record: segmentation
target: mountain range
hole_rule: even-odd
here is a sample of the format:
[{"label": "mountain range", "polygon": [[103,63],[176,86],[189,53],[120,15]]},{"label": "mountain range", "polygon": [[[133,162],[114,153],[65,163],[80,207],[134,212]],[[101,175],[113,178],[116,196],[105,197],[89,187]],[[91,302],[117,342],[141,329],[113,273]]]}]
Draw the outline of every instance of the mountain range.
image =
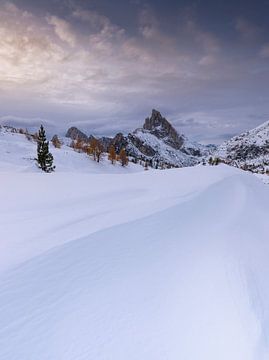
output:
[{"label": "mountain range", "polygon": [[[158,111],[153,109],[150,117],[146,118],[142,127],[135,130],[126,135],[119,133],[112,137],[102,137],[98,138],[106,153],[112,144],[118,153],[123,147],[130,158],[134,162],[141,160],[156,168],[179,167],[184,167],[193,166],[201,163],[206,164],[211,157],[214,160],[218,160],[232,166],[257,173],[269,173],[269,121],[268,121],[253,129],[233,137],[222,144],[218,146],[214,145],[203,145],[188,139],[184,134],[177,132],[170,122]],[[97,138],[91,135],[87,135],[76,127],[70,127],[66,133],[66,137],[61,139],[63,144],[70,145],[70,139],[75,140],[79,139],[88,144],[92,139]],[[0,126],[4,132],[13,133],[25,134],[29,140],[34,140],[35,136],[25,130],[16,128],[9,126]]]},{"label": "mountain range", "polygon": [[[213,145],[204,145],[191,141],[184,134],[179,134],[167,119],[161,115],[159,111],[153,109],[150,117],[146,118],[143,127],[137,129],[127,135],[120,133],[116,134],[114,138],[103,137],[99,138],[106,152],[112,144],[118,152],[124,147],[129,156],[139,160],[146,160],[153,163],[164,164],[173,167],[183,167],[196,165],[213,153],[217,148]],[[86,141],[90,141],[93,136],[88,136],[75,127],[70,127],[65,136],[74,140],[79,139]]]},{"label": "mountain range", "polygon": [[[226,141],[218,147],[214,145],[203,145],[190,140],[183,134],[178,133],[169,121],[157,110],[153,109],[150,117],[146,118],[143,126],[126,135],[119,133],[114,138],[102,137],[99,139],[106,151],[113,144],[118,152],[121,148],[125,148],[129,156],[138,159],[150,161],[154,164],[165,164],[171,167],[185,167],[207,162],[210,157],[217,159],[227,164],[257,173],[269,173],[269,121],[253,129],[236,136]],[[88,136],[75,127],[71,127],[67,132],[66,136],[74,140],[79,138],[85,141],[89,141],[93,136]]]}]

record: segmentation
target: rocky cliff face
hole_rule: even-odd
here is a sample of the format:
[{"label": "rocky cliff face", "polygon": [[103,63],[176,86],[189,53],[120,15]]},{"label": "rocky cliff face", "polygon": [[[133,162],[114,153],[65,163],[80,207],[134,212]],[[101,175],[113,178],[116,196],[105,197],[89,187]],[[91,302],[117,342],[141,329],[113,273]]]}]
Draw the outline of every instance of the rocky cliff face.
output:
[{"label": "rocky cliff face", "polygon": [[234,137],[231,139],[223,143],[218,149],[215,155],[222,159],[227,163],[231,165],[243,168],[243,169],[261,173],[266,172],[269,168],[269,121],[268,121],[258,127]]},{"label": "rocky cliff face", "polygon": [[69,128],[66,134],[66,137],[72,139],[72,140],[76,140],[78,139],[82,140],[86,142],[88,141],[88,136],[77,128],[76,127],[73,127]]},{"label": "rocky cliff face", "polygon": [[179,150],[182,146],[184,142],[184,137],[181,135],[179,135],[172,125],[163,117],[162,116],[160,112],[154,109],[152,111],[151,117],[146,118],[143,126],[143,130],[145,130],[149,132],[158,138],[163,140],[163,142],[175,149]]}]

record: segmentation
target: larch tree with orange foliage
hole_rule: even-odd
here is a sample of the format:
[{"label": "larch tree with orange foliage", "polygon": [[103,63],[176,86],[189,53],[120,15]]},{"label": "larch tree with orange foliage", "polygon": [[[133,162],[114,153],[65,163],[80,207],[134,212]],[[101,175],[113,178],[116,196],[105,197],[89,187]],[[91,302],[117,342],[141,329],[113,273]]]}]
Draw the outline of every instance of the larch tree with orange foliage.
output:
[{"label": "larch tree with orange foliage", "polygon": [[128,161],[129,161],[125,150],[126,149],[122,148],[119,154],[119,160],[122,166],[126,166],[128,165]]},{"label": "larch tree with orange foliage", "polygon": [[100,141],[95,138],[93,138],[92,140],[91,138],[90,144],[87,150],[87,152],[88,154],[93,156],[94,161],[100,162],[102,155],[104,151],[103,145],[102,145]]},{"label": "larch tree with orange foliage", "polygon": [[115,148],[112,144],[109,149],[108,159],[110,160],[112,164],[114,164],[116,160],[117,156]]}]

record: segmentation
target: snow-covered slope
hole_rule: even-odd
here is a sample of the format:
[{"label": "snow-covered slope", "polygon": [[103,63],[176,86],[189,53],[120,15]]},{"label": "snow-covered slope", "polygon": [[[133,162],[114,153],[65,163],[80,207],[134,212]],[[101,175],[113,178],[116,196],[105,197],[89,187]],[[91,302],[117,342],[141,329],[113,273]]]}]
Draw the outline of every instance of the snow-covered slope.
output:
[{"label": "snow-covered slope", "polygon": [[[269,355],[269,286],[269,245],[268,238],[269,188],[253,175],[228,166],[202,166],[164,171],[137,171],[140,167],[113,170],[113,166],[103,161],[102,171],[97,170],[97,164],[80,154],[59,155],[59,170],[51,174],[40,173],[27,158],[22,166],[18,166],[25,150],[28,158],[32,156],[30,145],[15,134],[9,139],[14,142],[7,154],[4,150],[9,142],[3,143],[3,135],[0,139],[0,202],[0,360],[127,360],[179,360],[267,360]],[[22,153],[13,153],[14,145]],[[76,171],[70,171],[74,163]]]},{"label": "snow-covered slope", "polygon": [[167,164],[173,167],[184,167],[197,165],[205,158],[209,156],[215,149],[189,140],[185,135],[179,134],[169,121],[164,118],[159,111],[153,109],[151,116],[145,119],[145,122],[142,128],[137,129],[126,138],[126,148],[129,154],[135,157],[149,160],[156,164]]},{"label": "snow-covered slope", "polygon": [[[200,161],[196,157],[186,153],[180,150],[177,150],[172,147],[164,142],[163,139],[160,139],[150,132],[142,129],[138,129],[133,133],[132,137],[132,141],[129,141],[126,148],[128,152],[133,156],[137,158],[143,158],[157,162],[157,160],[160,164],[165,163],[174,166],[180,166],[178,167],[187,166],[191,166],[196,165]],[[147,154],[142,150],[146,147],[154,152],[153,157],[151,154]],[[139,140],[140,146],[136,146]],[[135,145],[134,142],[134,136],[135,138]]]},{"label": "snow-covered slope", "polygon": [[[8,128],[2,127],[0,130],[0,169],[3,171],[20,171],[25,172],[32,171],[39,172],[35,162],[37,142],[27,140],[26,136],[23,134],[17,133]],[[84,153],[78,153],[68,146],[70,143],[70,139],[62,138],[61,140],[63,144],[60,150],[56,148],[50,143],[50,150],[53,155],[57,173],[58,172],[76,172],[76,171],[88,173],[125,173],[141,171],[143,170],[140,166],[130,163],[127,167],[123,168],[119,163],[112,165],[107,159],[107,154],[104,154],[102,161],[99,165]]]},{"label": "snow-covered slope", "polygon": [[220,158],[225,160],[228,163],[249,170],[262,173],[269,169],[269,121],[257,127],[238,136],[233,137],[232,139],[225,142],[220,146],[216,154]]}]

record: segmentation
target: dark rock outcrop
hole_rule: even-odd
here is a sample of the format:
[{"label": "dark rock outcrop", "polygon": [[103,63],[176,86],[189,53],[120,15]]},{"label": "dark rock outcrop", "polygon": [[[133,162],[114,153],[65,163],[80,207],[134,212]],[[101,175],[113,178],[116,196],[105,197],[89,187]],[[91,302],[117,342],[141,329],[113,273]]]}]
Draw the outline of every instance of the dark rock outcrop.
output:
[{"label": "dark rock outcrop", "polygon": [[69,128],[66,134],[67,139],[68,138],[71,138],[73,140],[78,140],[76,139],[82,140],[86,142],[88,141],[88,136],[77,128],[76,127],[72,127],[70,128]]},{"label": "dark rock outcrop", "polygon": [[100,137],[99,140],[100,143],[102,144],[104,151],[108,152],[113,140],[113,138],[107,137]]},{"label": "dark rock outcrop", "polygon": [[114,146],[117,153],[119,153],[122,148],[126,149],[126,148],[128,144],[128,137],[124,136],[122,133],[118,133],[112,140],[111,145],[113,145]]},{"label": "dark rock outcrop", "polygon": [[150,132],[159,139],[163,139],[164,142],[177,150],[181,148],[184,142],[184,138],[180,135],[177,132],[173,126],[163,117],[162,116],[160,112],[154,109],[152,111],[151,117],[146,118],[143,127],[144,130],[146,130]]},{"label": "dark rock outcrop", "polygon": [[[144,155],[147,157],[153,157],[155,154],[156,156],[156,151],[153,149],[151,145],[142,140],[138,137],[136,136],[136,132],[132,133],[134,134],[129,134],[128,137],[128,141],[130,145],[130,143]],[[132,152],[132,148],[130,147],[129,151],[130,155],[135,156],[136,156],[136,152]]]}]

